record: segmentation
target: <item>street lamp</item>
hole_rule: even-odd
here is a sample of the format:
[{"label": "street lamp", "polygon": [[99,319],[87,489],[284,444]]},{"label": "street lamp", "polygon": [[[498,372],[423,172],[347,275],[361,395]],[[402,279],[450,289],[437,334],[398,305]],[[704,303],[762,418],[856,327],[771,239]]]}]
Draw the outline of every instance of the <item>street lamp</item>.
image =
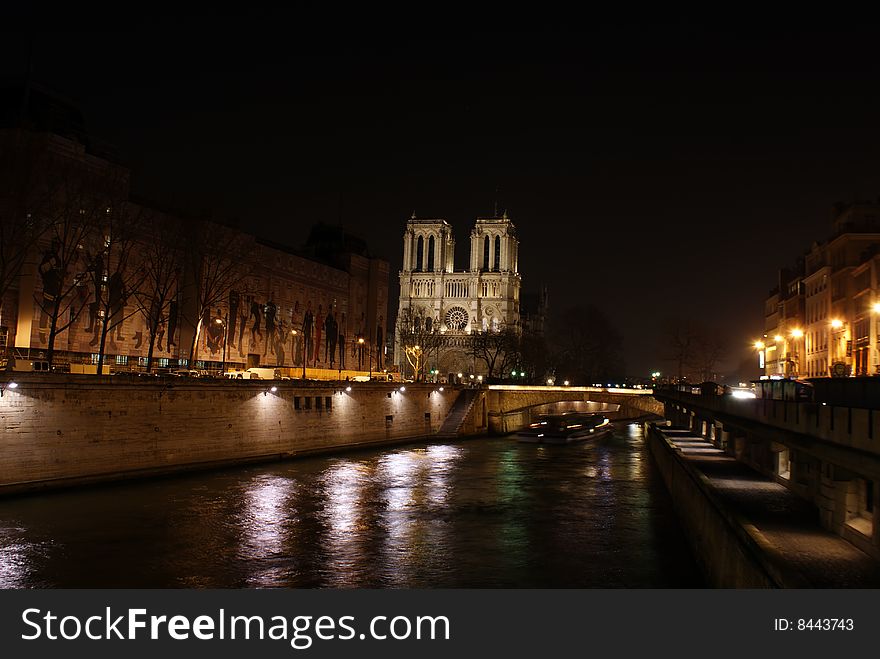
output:
[{"label": "street lamp", "polygon": [[215,323],[223,326],[223,344],[221,368],[221,376],[225,371],[225,366],[226,352],[228,337],[228,311],[223,319],[219,318],[219,317],[215,319]]}]

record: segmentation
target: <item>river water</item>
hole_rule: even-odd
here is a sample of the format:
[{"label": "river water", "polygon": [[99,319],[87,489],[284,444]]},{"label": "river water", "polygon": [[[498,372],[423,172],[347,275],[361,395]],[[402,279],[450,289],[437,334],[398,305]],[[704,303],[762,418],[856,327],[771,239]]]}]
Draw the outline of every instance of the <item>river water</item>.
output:
[{"label": "river water", "polygon": [[484,438],[386,448],[159,479],[0,499],[0,588],[109,587],[209,588],[216,587],[424,588],[499,587],[704,587],[660,478],[644,446],[640,425],[619,423],[613,436],[569,446],[522,445],[511,438]]}]

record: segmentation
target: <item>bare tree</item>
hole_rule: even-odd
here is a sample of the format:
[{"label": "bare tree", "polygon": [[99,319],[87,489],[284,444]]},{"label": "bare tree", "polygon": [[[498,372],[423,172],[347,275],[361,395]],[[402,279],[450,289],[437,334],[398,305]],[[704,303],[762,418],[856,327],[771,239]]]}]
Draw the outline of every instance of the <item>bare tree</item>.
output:
[{"label": "bare tree", "polygon": [[622,354],[622,336],[603,312],[593,305],[579,305],[568,308],[563,314],[561,320],[557,327],[558,355],[561,370],[566,371],[570,378],[586,383],[605,381],[623,374],[624,368]]},{"label": "bare tree", "polygon": [[[530,380],[543,385],[546,376],[554,371],[554,362],[545,337],[524,332],[517,343],[516,362],[510,364],[510,368],[517,365],[521,371],[527,373]],[[501,372],[502,377],[509,371],[506,365]]]},{"label": "bare tree", "polygon": [[137,305],[126,306],[127,299],[140,288],[146,277],[145,270],[132,252],[144,242],[156,242],[153,236],[145,235],[141,233],[146,214],[145,208],[118,199],[113,205],[107,207],[99,225],[97,235],[92,238],[95,243],[89,253],[91,275],[96,278],[94,307],[97,311],[97,321],[94,326],[99,345],[97,374],[102,375],[107,337],[115,335],[116,340],[123,340],[123,322],[138,311]]},{"label": "bare tree", "polygon": [[38,268],[42,281],[42,290],[34,299],[40,311],[40,338],[47,343],[47,359],[51,367],[54,363],[56,338],[76,321],[87,306],[85,293],[89,266],[84,247],[99,240],[109,210],[127,195],[128,177],[123,169],[112,165],[99,170],[91,168],[78,161],[70,160],[56,163],[49,167],[46,180],[51,199],[48,203],[47,226],[42,242],[42,253]]},{"label": "bare tree", "polygon": [[664,335],[667,345],[667,353],[666,360],[675,363],[677,376],[680,381],[686,376],[696,377],[700,382],[714,379],[716,375],[715,370],[725,353],[725,345],[717,329],[700,321],[676,318],[667,321]]},{"label": "bare tree", "polygon": [[689,321],[676,318],[668,320],[664,332],[667,348],[665,360],[671,362],[675,365],[678,380],[682,380],[685,374],[684,369],[692,360],[694,347],[697,340],[697,331],[693,324]]},{"label": "bare tree", "polygon": [[425,369],[430,360],[439,350],[443,342],[443,336],[440,332],[439,324],[423,314],[412,310],[406,310],[397,318],[397,339],[404,354],[413,371],[415,381],[420,381],[424,379]]},{"label": "bare tree", "polygon": [[[143,280],[133,293],[138,310],[144,318],[148,333],[149,343],[146,370],[151,373],[157,339],[162,350],[161,341],[179,284],[183,263],[181,231],[179,222],[174,219],[154,214],[146,221],[147,233],[152,239],[147,241],[143,248],[142,256]],[[170,344],[174,339],[170,335],[167,340]]]},{"label": "bare tree", "polygon": [[503,375],[512,366],[519,362],[519,334],[513,327],[504,327],[496,331],[490,330],[472,334],[472,350],[474,358],[486,363],[488,379]]},{"label": "bare tree", "polygon": [[701,382],[711,381],[717,379],[716,367],[724,356],[726,347],[723,341],[715,330],[710,327],[700,327],[694,343],[690,365],[697,373]]},{"label": "bare tree", "polygon": [[189,223],[186,235],[186,259],[188,268],[194,277],[195,301],[196,318],[189,317],[185,318],[195,329],[189,355],[191,364],[198,358],[198,348],[200,336],[210,318],[211,311],[227,303],[231,292],[242,287],[241,285],[248,273],[245,263],[253,243],[243,241],[240,233],[229,228],[206,220]]}]

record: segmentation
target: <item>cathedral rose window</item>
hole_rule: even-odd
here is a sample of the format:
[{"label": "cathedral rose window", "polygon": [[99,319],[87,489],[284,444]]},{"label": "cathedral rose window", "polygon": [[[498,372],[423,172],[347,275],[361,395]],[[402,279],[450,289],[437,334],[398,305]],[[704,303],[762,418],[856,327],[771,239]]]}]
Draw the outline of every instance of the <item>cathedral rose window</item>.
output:
[{"label": "cathedral rose window", "polygon": [[452,307],[447,312],[445,318],[446,325],[450,330],[461,331],[465,328],[468,322],[468,313],[463,307]]}]

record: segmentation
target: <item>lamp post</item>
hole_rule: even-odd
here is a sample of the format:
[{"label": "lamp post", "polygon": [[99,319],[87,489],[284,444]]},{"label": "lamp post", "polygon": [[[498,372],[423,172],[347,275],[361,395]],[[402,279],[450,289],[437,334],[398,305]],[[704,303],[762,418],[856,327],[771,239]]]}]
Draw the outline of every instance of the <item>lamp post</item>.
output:
[{"label": "lamp post", "polygon": [[222,319],[218,318],[214,321],[218,324],[222,324],[223,328],[223,347],[222,352],[221,373],[221,377],[225,370],[225,366],[226,352],[228,337],[228,311]]},{"label": "lamp post", "polygon": [[839,333],[843,326],[843,321],[837,318],[830,320],[829,331],[829,349],[830,375],[835,376],[841,376],[845,375],[845,366],[841,367],[837,365],[839,363],[835,360],[839,359],[839,351],[837,345],[839,341]]}]

